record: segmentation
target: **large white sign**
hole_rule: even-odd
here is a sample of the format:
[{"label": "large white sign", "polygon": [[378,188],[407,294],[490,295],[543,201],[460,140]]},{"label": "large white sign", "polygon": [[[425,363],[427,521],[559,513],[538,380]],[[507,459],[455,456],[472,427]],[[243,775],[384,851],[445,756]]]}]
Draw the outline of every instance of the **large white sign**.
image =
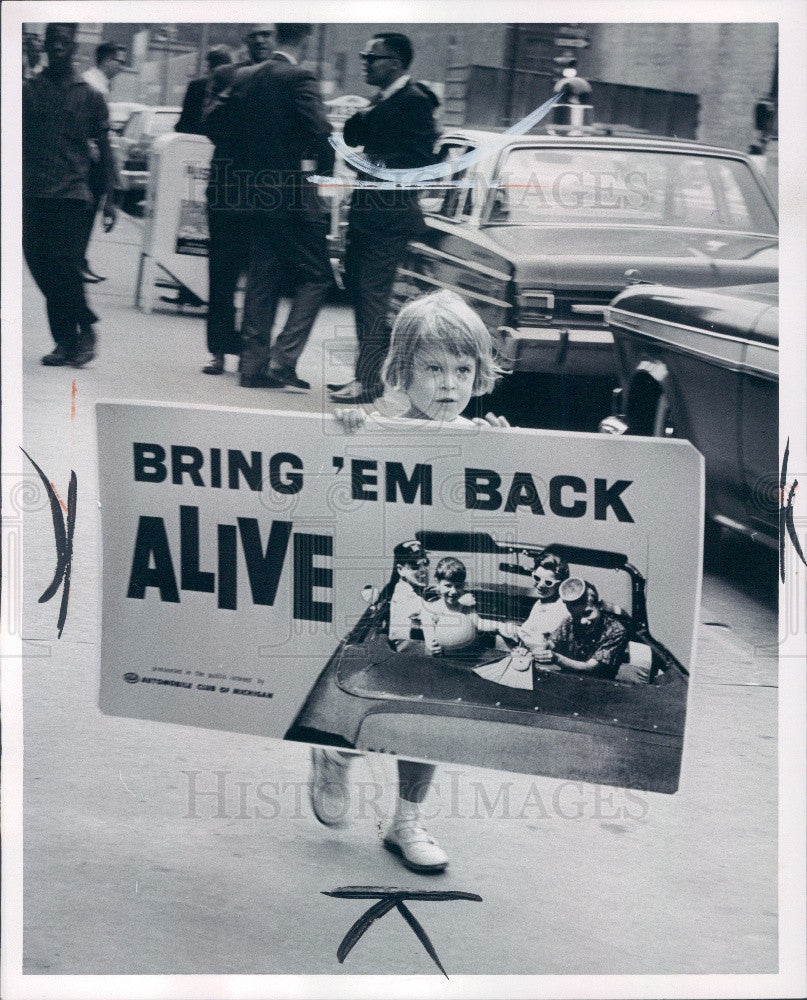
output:
[{"label": "large white sign", "polygon": [[[373,419],[351,436],[330,416],[109,402],[97,406],[103,533],[103,606],[101,708],[108,713],[513,769],[672,790],[677,779],[699,591],[703,484],[701,457],[688,443],[470,426],[454,428]],[[616,677],[543,665],[520,633],[535,606],[534,566],[546,550],[569,564],[569,575],[595,585],[603,616],[625,634]],[[410,642],[393,642],[391,597],[403,574],[400,546],[407,542],[428,561],[429,591],[418,590]],[[440,561],[459,560],[466,572],[462,626],[481,641],[471,655],[464,635],[455,641],[438,614]],[[556,603],[544,639],[568,616],[567,604]],[[425,643],[440,638],[438,656]]]}]

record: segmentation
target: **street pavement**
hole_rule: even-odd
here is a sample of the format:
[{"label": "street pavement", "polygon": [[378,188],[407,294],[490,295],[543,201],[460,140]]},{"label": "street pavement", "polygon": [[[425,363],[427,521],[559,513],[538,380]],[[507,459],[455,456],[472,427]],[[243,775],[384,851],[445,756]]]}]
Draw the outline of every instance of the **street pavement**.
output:
[{"label": "street pavement", "polygon": [[340,966],[335,953],[342,936],[368,903],[321,896],[322,891],[353,884],[475,891],[485,902],[412,903],[449,974],[598,974],[759,973],[777,970],[777,625],[774,587],[736,586],[723,575],[706,578],[696,663],[692,676],[680,791],[670,796],[456,767],[440,767],[428,804],[432,829],[452,858],[445,876],[429,879],[409,873],[380,844],[393,796],[394,761],[378,756],[357,763],[352,825],[331,831],[316,824],[306,801],[308,748],[244,735],[104,716],[98,711],[99,535],[93,404],[99,398],[135,398],[270,409],[323,409],[322,383],[349,377],[354,340],[349,309],[334,305],[322,312],[298,372],[315,386],[309,395],[240,389],[235,375],[204,376],[204,322],[190,310],[181,316],[170,306],[147,317],[132,307],[140,225],[125,217],[110,236],[95,235],[89,259],[109,280],[90,291],[100,316],[98,358],[83,370],[47,369],[37,362],[51,348],[41,297],[25,273],[23,296],[24,441],[64,498],[71,468],[77,472],[79,499],[70,609],[63,637],[56,640],[56,603],[36,603],[54,570],[50,512],[40,504],[27,515],[23,590],[25,781],[24,814],[24,969],[27,974],[162,974],[219,973],[440,975],[414,935],[395,912],[374,925]]}]

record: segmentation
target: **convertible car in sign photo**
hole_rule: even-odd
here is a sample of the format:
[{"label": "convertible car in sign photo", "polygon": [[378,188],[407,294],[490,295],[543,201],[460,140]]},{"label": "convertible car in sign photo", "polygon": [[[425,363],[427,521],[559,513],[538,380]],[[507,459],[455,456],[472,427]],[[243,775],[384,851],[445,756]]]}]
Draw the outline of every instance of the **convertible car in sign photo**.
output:
[{"label": "convertible car in sign photo", "polygon": [[[389,637],[391,583],[380,591],[373,589],[367,610],[327,663],[285,738],[326,745],[390,753],[665,792],[676,791],[680,769],[689,674],[673,654],[652,636],[647,618],[644,576],[620,553],[561,545],[515,545],[499,542],[486,533],[422,532],[416,537],[434,564],[442,556],[461,557],[470,567],[469,586],[479,618],[490,623],[525,622],[536,599],[530,567],[548,553],[567,561],[571,574],[595,585],[605,608],[625,629],[628,641],[615,679],[546,669],[486,629],[473,654],[446,649],[442,655],[428,655],[425,643],[414,641],[398,652]],[[513,653],[523,677],[517,685],[489,678],[499,676],[494,668]]]}]

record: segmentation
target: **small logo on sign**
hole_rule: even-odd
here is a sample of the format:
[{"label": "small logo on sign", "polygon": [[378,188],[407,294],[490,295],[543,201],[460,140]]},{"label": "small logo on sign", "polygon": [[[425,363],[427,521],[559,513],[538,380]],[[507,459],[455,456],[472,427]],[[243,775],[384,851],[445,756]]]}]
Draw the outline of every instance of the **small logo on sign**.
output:
[{"label": "small logo on sign", "polygon": [[123,675],[125,681],[130,684],[136,684],[139,680],[139,674],[132,672],[128,672]]}]

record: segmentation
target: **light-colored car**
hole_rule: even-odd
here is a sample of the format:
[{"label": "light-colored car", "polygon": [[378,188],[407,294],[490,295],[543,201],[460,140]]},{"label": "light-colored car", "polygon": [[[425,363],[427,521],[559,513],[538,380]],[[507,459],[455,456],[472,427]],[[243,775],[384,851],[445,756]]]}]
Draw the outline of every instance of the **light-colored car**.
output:
[{"label": "light-colored car", "polygon": [[146,110],[147,106],[136,102],[118,102],[114,101],[108,103],[111,130],[113,134],[120,135],[132,114],[136,111]]},{"label": "light-colored car", "polygon": [[149,175],[149,151],[157,136],[173,131],[181,111],[181,107],[169,106],[153,106],[134,111],[128,119],[120,135],[111,139],[117,162],[119,188],[124,207],[132,207],[144,197]]}]

